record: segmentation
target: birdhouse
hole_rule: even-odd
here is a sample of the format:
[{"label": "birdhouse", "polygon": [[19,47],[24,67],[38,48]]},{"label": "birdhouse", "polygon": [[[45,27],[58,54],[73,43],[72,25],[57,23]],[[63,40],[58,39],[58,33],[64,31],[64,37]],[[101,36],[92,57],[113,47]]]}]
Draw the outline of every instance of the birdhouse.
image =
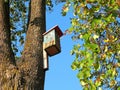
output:
[{"label": "birdhouse", "polygon": [[63,34],[59,27],[57,26],[54,27],[48,31],[43,34],[44,38],[44,43],[43,41],[44,48],[48,55],[51,56],[55,55],[61,52],[60,42],[60,38]]}]

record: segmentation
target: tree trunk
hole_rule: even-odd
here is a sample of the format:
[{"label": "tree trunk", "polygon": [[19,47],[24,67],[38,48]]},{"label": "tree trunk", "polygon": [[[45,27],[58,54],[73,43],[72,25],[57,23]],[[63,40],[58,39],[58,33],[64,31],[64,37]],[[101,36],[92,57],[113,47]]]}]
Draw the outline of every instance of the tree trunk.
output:
[{"label": "tree trunk", "polygon": [[14,85],[14,83],[13,83],[15,79],[14,80],[15,73],[13,73],[17,71],[17,70],[14,57],[13,52],[11,47],[10,32],[9,17],[9,4],[8,2],[4,2],[4,0],[0,0],[0,90],[10,90]]},{"label": "tree trunk", "polygon": [[24,50],[22,55],[22,59],[23,63],[22,62],[21,68],[24,72],[24,78],[26,82],[26,85],[33,90],[43,90],[44,82],[45,72],[43,68],[43,35],[42,35],[45,31],[46,30],[45,26],[46,28],[45,21],[45,0],[31,0],[31,1],[30,18],[28,28],[26,39]]},{"label": "tree trunk", "polygon": [[15,62],[13,54],[11,47],[10,35],[9,20],[9,3],[5,3],[4,0],[0,0],[0,63],[7,63],[5,62],[10,63],[14,63],[15,65]]},{"label": "tree trunk", "polygon": [[44,90],[44,84],[45,72],[43,68],[43,35],[42,35],[45,31],[46,30],[45,19],[45,1],[47,0],[31,0],[30,5],[29,22],[28,29],[27,31],[25,44],[21,59],[23,61],[17,65],[16,65],[13,53],[11,47],[10,35],[9,18],[6,17],[9,17],[9,8],[10,7],[6,6],[10,4],[8,3],[3,2],[6,0],[0,0],[0,90]]}]

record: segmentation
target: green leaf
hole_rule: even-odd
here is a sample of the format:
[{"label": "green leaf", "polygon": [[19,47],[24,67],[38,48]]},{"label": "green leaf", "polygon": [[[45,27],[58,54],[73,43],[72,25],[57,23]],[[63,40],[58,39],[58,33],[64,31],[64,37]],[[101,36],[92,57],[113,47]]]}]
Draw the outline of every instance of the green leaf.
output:
[{"label": "green leaf", "polygon": [[68,31],[73,32],[74,28],[73,26],[68,29],[70,30]]},{"label": "green leaf", "polygon": [[105,74],[101,74],[100,77],[101,80],[104,80],[106,78]]},{"label": "green leaf", "polygon": [[85,76],[83,77],[88,78],[92,75],[91,74],[89,70],[88,72],[86,69]]},{"label": "green leaf", "polygon": [[51,6],[52,6],[52,1],[50,0],[46,0],[46,5]]},{"label": "green leaf", "polygon": [[99,87],[101,85],[101,81],[96,81],[95,85],[97,86],[95,87]]},{"label": "green leaf", "polygon": [[119,90],[120,90],[120,86],[116,89]]},{"label": "green leaf", "polygon": [[84,76],[82,72],[79,72],[77,75],[77,76],[80,80],[83,79],[83,75]]},{"label": "green leaf", "polygon": [[109,16],[104,19],[108,22],[112,21],[111,20],[112,14],[109,14],[111,15],[107,15]]},{"label": "green leaf", "polygon": [[97,63],[94,63],[94,67],[96,71],[99,71],[100,69],[100,65],[97,61]]},{"label": "green leaf", "polygon": [[112,70],[112,77],[115,77],[116,75],[116,69],[114,67]]},{"label": "green leaf", "polygon": [[103,22],[102,21],[101,19],[93,19],[91,25],[92,28],[98,27],[96,26],[98,25]]},{"label": "green leaf", "polygon": [[74,70],[78,69],[77,68],[77,66],[73,64],[72,63],[71,68]]},{"label": "green leaf", "polygon": [[96,87],[93,83],[91,86],[91,90],[96,90]]},{"label": "green leaf", "polygon": [[78,61],[74,61],[71,66],[72,69],[75,70],[80,67],[80,62]]},{"label": "green leaf", "polygon": [[82,90],[90,90],[88,89],[90,88],[86,87]]},{"label": "green leaf", "polygon": [[82,38],[87,42],[89,40],[90,34],[91,33],[87,33],[83,35]]},{"label": "green leaf", "polygon": [[79,21],[76,19],[74,17],[71,21],[71,24],[74,26],[78,26],[79,25]]}]

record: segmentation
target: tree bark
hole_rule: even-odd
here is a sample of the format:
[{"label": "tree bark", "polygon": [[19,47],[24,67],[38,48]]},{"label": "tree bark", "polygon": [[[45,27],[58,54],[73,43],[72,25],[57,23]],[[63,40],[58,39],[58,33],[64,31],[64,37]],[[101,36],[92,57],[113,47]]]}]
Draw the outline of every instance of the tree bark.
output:
[{"label": "tree bark", "polygon": [[24,74],[24,78],[26,83],[26,87],[27,85],[29,89],[34,90],[44,90],[44,84],[45,72],[43,68],[43,35],[42,35],[45,31],[46,30],[45,19],[45,0],[31,0],[30,8],[31,6],[30,12],[30,16],[28,28],[26,39],[24,50],[22,56],[22,60],[23,62],[20,68],[21,68],[22,71],[23,69]]},{"label": "tree bark", "polygon": [[0,0],[0,90],[9,90],[13,88],[14,84],[15,83],[13,83],[15,79],[14,80],[15,73],[13,73],[17,71],[17,69],[16,67],[14,55],[11,47],[10,32],[9,17],[9,0],[8,2],[4,2],[4,0]]},{"label": "tree bark", "polygon": [[9,23],[9,3],[5,3],[4,0],[0,0],[0,63],[7,63],[5,62],[9,63],[7,62],[12,63],[16,64],[15,63],[15,61],[13,53],[11,47],[10,34],[10,30],[9,26],[10,28]]},{"label": "tree bark", "polygon": [[30,13],[28,28],[26,36],[26,39],[24,48],[21,59],[23,61],[17,65],[16,66],[15,60],[11,46],[10,35],[9,15],[9,3],[5,3],[4,1],[6,0],[0,0],[0,90],[44,90],[44,86],[45,72],[43,68],[43,35],[42,35],[45,31],[46,30],[45,17],[45,1],[47,0],[31,0],[30,3]]}]

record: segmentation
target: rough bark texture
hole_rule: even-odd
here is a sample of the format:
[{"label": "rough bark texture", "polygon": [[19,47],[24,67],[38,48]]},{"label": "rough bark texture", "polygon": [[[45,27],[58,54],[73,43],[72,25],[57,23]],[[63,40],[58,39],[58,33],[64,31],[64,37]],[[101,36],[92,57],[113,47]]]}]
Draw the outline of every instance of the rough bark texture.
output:
[{"label": "rough bark texture", "polygon": [[5,62],[9,63],[7,62],[11,63],[15,63],[13,56],[13,53],[11,47],[10,36],[9,21],[9,3],[4,3],[4,0],[0,0],[0,62],[4,63],[2,62],[7,63]]},{"label": "rough bark texture", "polygon": [[18,64],[19,66],[16,65],[13,53],[11,47],[9,22],[9,18],[6,17],[9,17],[9,3],[4,3],[4,0],[0,0],[0,90],[44,90],[44,84],[45,72],[43,68],[43,38],[42,34],[44,33],[46,29],[45,20],[45,1],[47,0],[31,0],[30,7],[31,7],[30,12],[29,24],[28,27],[26,39],[23,53],[22,54],[22,59],[21,57],[22,62]]},{"label": "rough bark texture", "polygon": [[15,79],[14,80],[15,73],[13,73],[18,71],[16,67],[15,62],[14,56],[11,48],[10,34],[9,17],[9,3],[5,3],[4,0],[0,0],[0,90],[11,90],[13,88],[14,84],[13,82],[16,82],[14,81]]},{"label": "rough bark texture", "polygon": [[43,49],[42,51],[43,45],[43,35],[42,35],[45,31],[46,27],[45,29],[45,0],[31,0],[31,6],[30,17],[28,29],[27,34],[25,45],[25,46],[22,57],[23,64],[22,64],[21,68],[24,72],[25,77],[24,78],[28,87],[35,90],[43,90],[44,79],[45,73],[43,69]]}]

